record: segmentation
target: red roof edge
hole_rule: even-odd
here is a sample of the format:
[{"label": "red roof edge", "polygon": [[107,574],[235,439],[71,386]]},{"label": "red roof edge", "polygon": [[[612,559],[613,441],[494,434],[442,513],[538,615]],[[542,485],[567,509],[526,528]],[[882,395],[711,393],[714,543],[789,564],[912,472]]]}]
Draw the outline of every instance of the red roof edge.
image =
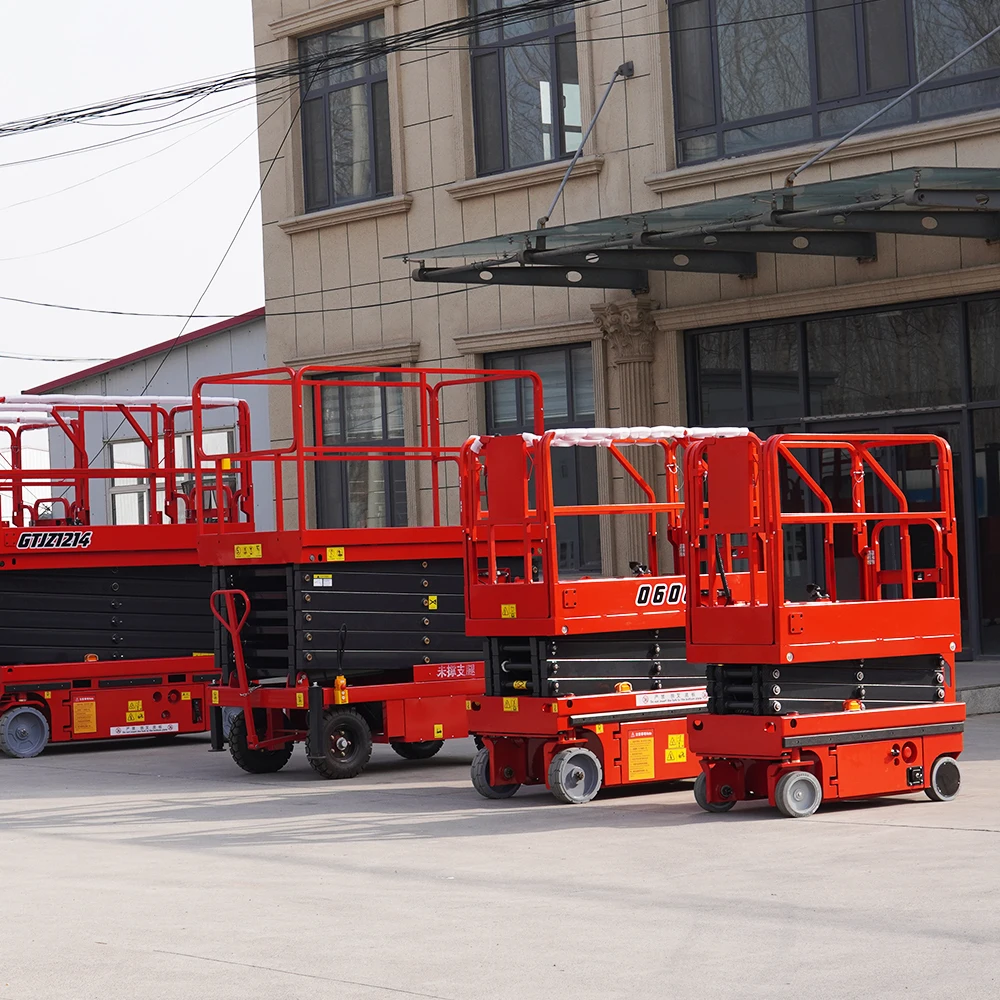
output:
[{"label": "red roof edge", "polygon": [[99,375],[123,366],[173,349],[265,316],[265,307],[261,307],[167,341],[161,342],[135,352],[113,359],[35,387],[23,390],[25,394],[39,394],[61,389],[78,381]]}]

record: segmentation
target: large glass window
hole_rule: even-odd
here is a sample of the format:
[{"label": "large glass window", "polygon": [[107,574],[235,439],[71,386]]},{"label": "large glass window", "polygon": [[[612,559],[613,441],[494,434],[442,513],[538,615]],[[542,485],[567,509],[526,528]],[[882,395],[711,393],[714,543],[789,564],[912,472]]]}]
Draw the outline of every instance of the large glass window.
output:
[{"label": "large glass window", "polygon": [[472,7],[477,15],[503,7],[512,9],[501,25],[479,29],[473,37],[472,64],[477,171],[482,175],[533,165],[571,155],[579,146],[582,129],[574,18],[572,9],[548,14],[532,14],[532,5],[521,0],[473,0]]},{"label": "large glass window", "polygon": [[338,50],[359,46],[385,36],[384,18],[377,19],[306,38],[300,42],[300,58],[315,66],[315,60],[327,56],[322,68],[308,68],[302,78],[302,122],[305,206],[307,212],[392,194],[392,184],[387,71],[385,55],[361,60],[347,56],[337,59]]},{"label": "large glass window", "polygon": [[[669,0],[679,162],[692,162],[842,134],[988,32],[996,23],[996,6],[992,0]],[[1000,38],[994,38],[878,120],[877,128],[1000,105]]]},{"label": "large glass window", "polygon": [[[542,379],[546,428],[594,426],[595,420],[593,353],[590,344],[569,347],[505,353],[488,356],[485,361],[488,368],[536,371]],[[552,448],[552,471],[554,500],[559,505],[598,504],[596,449],[588,448]],[[565,574],[599,572],[601,568],[600,537],[598,517],[561,517],[556,524],[560,572]],[[508,434],[532,431],[532,390],[529,383],[507,381],[490,384],[487,399],[487,433]]]},{"label": "large glass window", "polygon": [[[863,433],[931,433],[944,437],[951,447],[955,481],[963,639],[966,652],[1000,653],[1000,590],[993,567],[1000,553],[1000,299],[997,295],[853,313],[827,314],[784,322],[688,333],[689,421],[708,426],[746,424],[762,437],[784,431]],[[911,508],[918,511],[938,470],[927,447],[894,448],[887,469],[907,495]],[[823,553],[817,539],[801,528],[786,533],[786,592],[804,600],[806,584],[816,580]],[[849,504],[850,484],[839,456],[821,454],[811,470],[838,505]],[[851,537],[837,528],[834,541],[839,576],[857,581]],[[788,471],[784,501],[793,510],[810,501],[800,482]],[[928,535],[910,531],[915,552],[928,543]]]},{"label": "large glass window", "polygon": [[[406,473],[404,460],[357,459],[317,462],[318,522],[319,527],[340,528],[402,527],[407,525]],[[366,382],[386,382],[386,385],[333,386],[321,388],[323,445],[362,445],[370,448],[399,447],[405,445],[403,390],[392,385],[400,376],[358,374],[343,377]]]},{"label": "large glass window", "polygon": [[975,496],[980,574],[979,596],[983,651],[990,654],[1000,653],[1000,575],[994,570],[1000,560],[1000,408],[975,410],[973,417]]},{"label": "large glass window", "polygon": [[807,323],[808,361],[810,376],[810,412],[814,415],[859,413],[946,405],[961,402],[960,346],[961,314],[959,305],[944,305],[820,319]]}]

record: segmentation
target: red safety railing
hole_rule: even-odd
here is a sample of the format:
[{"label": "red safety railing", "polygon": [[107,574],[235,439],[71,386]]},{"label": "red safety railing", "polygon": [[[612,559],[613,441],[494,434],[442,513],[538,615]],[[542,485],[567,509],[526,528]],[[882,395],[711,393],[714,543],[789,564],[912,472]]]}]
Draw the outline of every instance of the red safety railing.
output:
[{"label": "red safety railing", "polygon": [[[544,425],[541,379],[535,372],[467,369],[312,365],[299,368],[283,367],[200,379],[193,390],[195,441],[201,441],[202,410],[200,402],[206,390],[264,388],[272,395],[272,434],[279,432],[282,407],[288,415],[286,444],[257,447],[250,441],[226,455],[211,455],[197,449],[199,486],[207,495],[215,489],[220,506],[226,503],[221,479],[226,469],[246,472],[260,466],[273,487],[275,519],[274,530],[280,532],[324,527],[315,513],[316,476],[322,465],[351,462],[415,463],[429,471],[430,508],[421,523],[431,527],[447,523],[441,509],[446,467],[457,467],[462,445],[445,443],[444,393],[453,390],[471,391],[500,382],[528,382],[532,388],[531,424],[539,433]],[[323,422],[323,393],[338,390],[350,393],[368,389],[379,394],[400,393],[402,410],[401,431],[390,442],[385,436],[371,441],[328,441]],[[199,522],[203,534],[249,530],[245,523],[204,519]]]},{"label": "red safety railing", "polygon": [[[688,441],[686,428],[553,429],[543,434],[477,437],[466,443],[461,457],[462,523],[465,531],[467,627],[472,634],[528,634],[541,635],[682,624],[685,545],[680,457]],[[619,533],[632,517],[634,542],[640,545],[628,576],[560,574],[558,535],[559,521],[573,517],[614,517]],[[618,469],[642,499],[638,501],[566,505],[555,502],[552,448],[597,447],[608,453],[611,469]],[[623,451],[631,446],[650,450],[657,458],[651,463],[632,461]],[[673,567],[661,568],[661,556],[669,549]],[[657,500],[657,480],[662,482],[664,500]],[[608,485],[615,476],[609,469]]]},{"label": "red safety railing", "polygon": [[[944,635],[952,652],[959,647],[957,543],[952,455],[947,441],[932,435],[863,435],[781,434],[762,441],[752,434],[742,439],[708,437],[694,443],[685,453],[686,515],[692,544],[687,570],[691,616],[689,638],[710,662],[735,658],[734,647],[774,646],[785,660],[833,658],[837,646],[853,655],[884,655],[927,638],[936,650]],[[919,511],[901,482],[906,471],[899,463],[915,450],[923,456]],[[803,592],[789,595],[790,567],[800,572],[811,566],[816,578]],[[738,595],[728,584],[734,569],[747,573],[747,588]],[[915,561],[914,538],[924,531],[920,562]],[[770,662],[761,650],[746,655]]]},{"label": "red safety railing", "polygon": [[[202,479],[202,470],[181,460],[176,442],[192,421],[193,404],[178,397],[163,397],[169,402],[139,400],[94,402],[95,397],[81,397],[80,403],[65,395],[57,398],[20,396],[13,401],[0,399],[0,432],[7,447],[0,455],[0,493],[5,525],[22,528],[102,524],[109,523],[91,509],[95,492],[112,489],[116,480],[135,480],[150,499],[145,524],[154,525],[193,523],[198,519],[227,521],[252,519],[253,490],[248,471],[228,473],[220,504],[218,490],[199,492],[195,485]],[[238,440],[249,440],[249,409],[244,401],[206,401],[204,409],[233,409],[232,423]],[[146,461],[115,468],[111,459],[112,446],[132,440],[143,447]],[[44,431],[48,437],[48,454],[46,463],[27,463],[26,433]],[[128,438],[118,433],[105,442],[108,419],[126,430]],[[53,465],[53,454],[63,452],[68,456],[68,464]]]}]

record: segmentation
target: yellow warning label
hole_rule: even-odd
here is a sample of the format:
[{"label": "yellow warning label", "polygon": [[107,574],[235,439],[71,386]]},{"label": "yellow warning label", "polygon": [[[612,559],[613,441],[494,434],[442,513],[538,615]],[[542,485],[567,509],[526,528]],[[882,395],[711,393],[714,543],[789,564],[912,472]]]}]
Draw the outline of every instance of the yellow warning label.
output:
[{"label": "yellow warning label", "polygon": [[471,700],[466,700],[466,708],[467,712],[472,710],[472,704]]},{"label": "yellow warning label", "polygon": [[628,777],[629,781],[649,780],[655,778],[654,743],[654,737],[648,736],[628,740]]},{"label": "yellow warning label", "polygon": [[221,459],[221,466],[224,471],[229,471],[232,467],[232,463],[231,458],[225,457]]},{"label": "yellow warning label", "polygon": [[43,697],[47,700],[51,699],[52,695],[52,691],[44,691],[43,693]]},{"label": "yellow warning label", "polygon": [[219,692],[216,688],[211,691],[211,702],[214,706],[219,704]]},{"label": "yellow warning label", "polygon": [[604,724],[597,724],[593,727],[596,734],[603,734],[604,730]]},{"label": "yellow warning label", "polygon": [[75,702],[73,706],[73,731],[78,734],[93,733],[97,732],[96,702]]},{"label": "yellow warning label", "polygon": [[515,712],[519,711],[518,698],[516,697],[503,697],[503,712]]},{"label": "yellow warning label", "polygon": [[668,734],[668,748],[672,749],[685,748],[685,734],[681,733],[676,734]]},{"label": "yellow warning label", "polygon": [[143,723],[145,720],[144,712],[140,711],[130,711],[126,713],[126,723]]},{"label": "yellow warning label", "polygon": [[665,749],[665,763],[685,763],[687,759],[687,752],[685,747],[671,749],[669,748]]},{"label": "yellow warning label", "polygon": [[516,604],[501,604],[501,617],[504,619],[517,619],[517,608]]},{"label": "yellow warning label", "polygon": [[434,724],[434,739],[444,739],[444,728],[442,724]]},{"label": "yellow warning label", "polygon": [[214,652],[192,652],[192,657],[214,657]]},{"label": "yellow warning label", "polygon": [[252,544],[238,544],[234,545],[234,558],[239,559],[262,559],[262,545],[259,543]]},{"label": "yellow warning label", "polygon": [[429,595],[428,598],[428,606],[427,604],[429,610],[438,610],[438,595]]},{"label": "yellow warning label", "polygon": [[181,694],[181,701],[191,701],[191,691],[182,691]]},{"label": "yellow warning label", "polygon": [[305,704],[305,696],[303,692],[296,692],[296,708],[303,708]]},{"label": "yellow warning label", "polygon": [[142,711],[143,705],[142,700],[128,700],[128,706],[127,710],[130,712]]},{"label": "yellow warning label", "polygon": [[336,547],[327,547],[326,552],[327,561],[336,562],[345,561],[345,548],[341,546]]}]

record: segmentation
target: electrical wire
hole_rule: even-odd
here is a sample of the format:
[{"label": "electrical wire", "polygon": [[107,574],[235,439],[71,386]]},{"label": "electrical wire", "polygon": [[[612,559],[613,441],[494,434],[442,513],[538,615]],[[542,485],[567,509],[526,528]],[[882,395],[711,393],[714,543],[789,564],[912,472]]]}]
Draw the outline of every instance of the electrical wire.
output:
[{"label": "electrical wire", "polygon": [[199,134],[219,122],[231,117],[242,109],[238,107],[215,119],[207,122],[194,131],[175,140],[167,145],[136,158],[117,165],[65,187],[6,205],[0,206],[0,212],[30,204],[71,191],[116,172],[139,163],[166,152],[194,136]]},{"label": "electrical wire", "polygon": [[394,35],[339,48],[334,52],[272,64],[223,76],[140,94],[131,95],[99,103],[31,117],[0,124],[0,137],[113,116],[143,108],[161,108],[204,94],[212,94],[264,82],[353,66],[362,61],[409,49],[418,48],[437,39],[466,34],[473,30],[483,31],[510,21],[517,21],[568,8],[593,6],[604,0],[535,0],[516,7],[499,7],[493,10],[424,26]]},{"label": "electrical wire", "polygon": [[259,106],[270,103],[277,99],[282,92],[292,93],[298,88],[297,82],[273,89],[265,96],[250,95],[228,104],[193,115],[178,122],[131,135],[83,146],[16,160],[0,162],[0,168],[27,165],[112,147],[185,127],[195,121],[213,116],[222,116],[225,111],[251,105],[255,103]]},{"label": "electrical wire", "polygon": [[[134,318],[195,319],[226,320],[242,314],[238,312],[212,314],[152,312],[106,309],[61,304],[0,295],[0,300],[25,305],[91,314],[118,316]],[[415,297],[378,302],[369,304],[315,309],[302,309],[282,311],[267,311],[266,316],[271,317],[298,316],[342,312],[352,312],[392,305],[445,297],[458,294],[464,294],[477,288],[489,286],[474,285],[470,287]],[[319,291],[341,291],[344,289],[327,289]]]},{"label": "electrical wire", "polygon": [[[178,190],[137,215],[132,217],[106,229],[63,245],[26,254],[9,257],[0,257],[0,262],[9,262],[30,259],[71,248],[116,231],[145,217],[171,201],[192,187],[232,155],[249,140],[257,135],[260,125],[258,125],[220,158]],[[290,98],[286,98],[277,108],[273,109],[261,125],[265,123],[279,111]]]}]

